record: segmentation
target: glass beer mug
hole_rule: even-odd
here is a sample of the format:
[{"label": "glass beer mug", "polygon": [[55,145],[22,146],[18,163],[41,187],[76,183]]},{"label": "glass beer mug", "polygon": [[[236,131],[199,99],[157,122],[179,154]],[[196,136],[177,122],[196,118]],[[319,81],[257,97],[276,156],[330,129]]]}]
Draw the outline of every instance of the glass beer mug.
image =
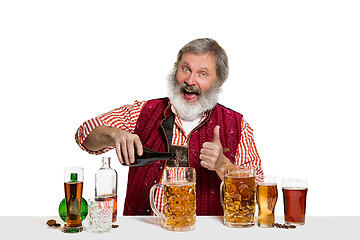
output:
[{"label": "glass beer mug", "polygon": [[[189,231],[195,229],[196,217],[196,173],[194,168],[186,167],[167,167],[164,172],[163,184],[154,184],[150,190],[150,201],[151,207],[154,213],[162,218],[164,229],[172,231]],[[155,205],[155,191],[160,189],[163,191],[163,199],[164,207],[161,213]]]},{"label": "glass beer mug", "polygon": [[83,186],[84,172],[83,168],[79,167],[69,167],[64,169],[64,188],[65,192],[66,214],[65,224],[61,231],[68,233],[74,233],[81,232],[83,229],[81,218],[81,210],[82,194]]},{"label": "glass beer mug", "polygon": [[255,223],[254,217],[255,211],[255,172],[253,168],[241,167],[236,167],[230,170],[229,169],[225,171],[224,181],[220,184],[220,198],[222,205],[224,209],[224,225],[230,227],[246,227],[253,226]]}]

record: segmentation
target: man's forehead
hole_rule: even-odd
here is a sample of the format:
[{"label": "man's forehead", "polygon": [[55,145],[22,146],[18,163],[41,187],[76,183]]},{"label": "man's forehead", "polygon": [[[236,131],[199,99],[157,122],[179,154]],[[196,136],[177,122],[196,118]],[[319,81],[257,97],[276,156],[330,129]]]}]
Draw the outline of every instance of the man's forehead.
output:
[{"label": "man's forehead", "polygon": [[190,66],[196,64],[200,64],[200,68],[211,68],[216,66],[216,62],[214,54],[208,52],[206,53],[197,54],[195,53],[187,53],[183,54],[182,58],[180,59],[180,63],[183,65]]},{"label": "man's forehead", "polygon": [[181,59],[183,59],[185,57],[190,56],[202,58],[211,58],[211,57],[215,58],[215,55],[211,52],[196,53],[194,52],[187,52],[183,54]]}]

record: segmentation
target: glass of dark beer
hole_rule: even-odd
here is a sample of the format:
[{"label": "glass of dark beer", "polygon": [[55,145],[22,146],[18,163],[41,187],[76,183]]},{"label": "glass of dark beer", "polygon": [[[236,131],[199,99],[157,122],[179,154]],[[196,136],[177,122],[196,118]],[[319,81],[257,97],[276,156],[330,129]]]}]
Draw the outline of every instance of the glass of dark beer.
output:
[{"label": "glass of dark beer", "polygon": [[282,187],[284,203],[284,213],[285,223],[289,224],[300,225],[305,225],[306,200],[308,188],[308,184],[307,179],[301,178],[283,178],[282,181]]},{"label": "glass of dark beer", "polygon": [[84,172],[83,168],[79,167],[68,167],[64,169],[64,188],[65,192],[66,212],[66,217],[65,224],[61,230],[66,233],[74,233],[81,232],[83,229],[81,218],[81,212],[80,214],[81,206],[82,194],[83,186]]},{"label": "glass of dark beer", "polygon": [[268,175],[263,178],[264,179],[259,180],[256,194],[258,206],[258,216],[257,223],[259,227],[263,227],[268,228],[274,227],[275,221],[275,216],[274,212],[276,203],[278,198],[277,181],[276,176]]}]

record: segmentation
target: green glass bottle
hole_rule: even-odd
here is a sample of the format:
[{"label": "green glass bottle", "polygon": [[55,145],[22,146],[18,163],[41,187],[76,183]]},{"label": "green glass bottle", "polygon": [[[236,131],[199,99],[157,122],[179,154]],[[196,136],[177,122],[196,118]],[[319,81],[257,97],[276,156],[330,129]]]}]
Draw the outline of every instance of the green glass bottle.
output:
[{"label": "green glass bottle", "polygon": [[[66,208],[66,202],[65,198],[60,202],[58,210],[60,218],[65,222],[66,218],[67,211]],[[82,222],[86,217],[88,213],[88,206],[87,201],[83,198],[82,198],[81,202],[81,206],[80,213]],[[71,180],[72,182],[76,182],[77,180],[77,173],[71,173]]]}]

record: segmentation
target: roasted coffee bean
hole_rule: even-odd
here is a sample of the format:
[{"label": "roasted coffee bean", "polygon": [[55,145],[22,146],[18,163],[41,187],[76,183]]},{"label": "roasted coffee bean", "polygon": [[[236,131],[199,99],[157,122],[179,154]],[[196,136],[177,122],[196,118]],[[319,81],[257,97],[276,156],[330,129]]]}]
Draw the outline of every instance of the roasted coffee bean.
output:
[{"label": "roasted coffee bean", "polygon": [[51,227],[56,227],[56,228],[61,226],[62,225],[58,223],[55,221],[57,220],[51,219],[49,220],[48,220],[46,224]]},{"label": "roasted coffee bean", "polygon": [[276,226],[274,227],[288,229],[293,229],[297,227],[294,225],[287,224],[283,224],[275,223],[274,225]]},{"label": "roasted coffee bean", "polygon": [[49,226],[54,226],[52,225],[56,224],[56,220],[52,219],[51,219],[49,220],[48,220],[46,224]]}]

